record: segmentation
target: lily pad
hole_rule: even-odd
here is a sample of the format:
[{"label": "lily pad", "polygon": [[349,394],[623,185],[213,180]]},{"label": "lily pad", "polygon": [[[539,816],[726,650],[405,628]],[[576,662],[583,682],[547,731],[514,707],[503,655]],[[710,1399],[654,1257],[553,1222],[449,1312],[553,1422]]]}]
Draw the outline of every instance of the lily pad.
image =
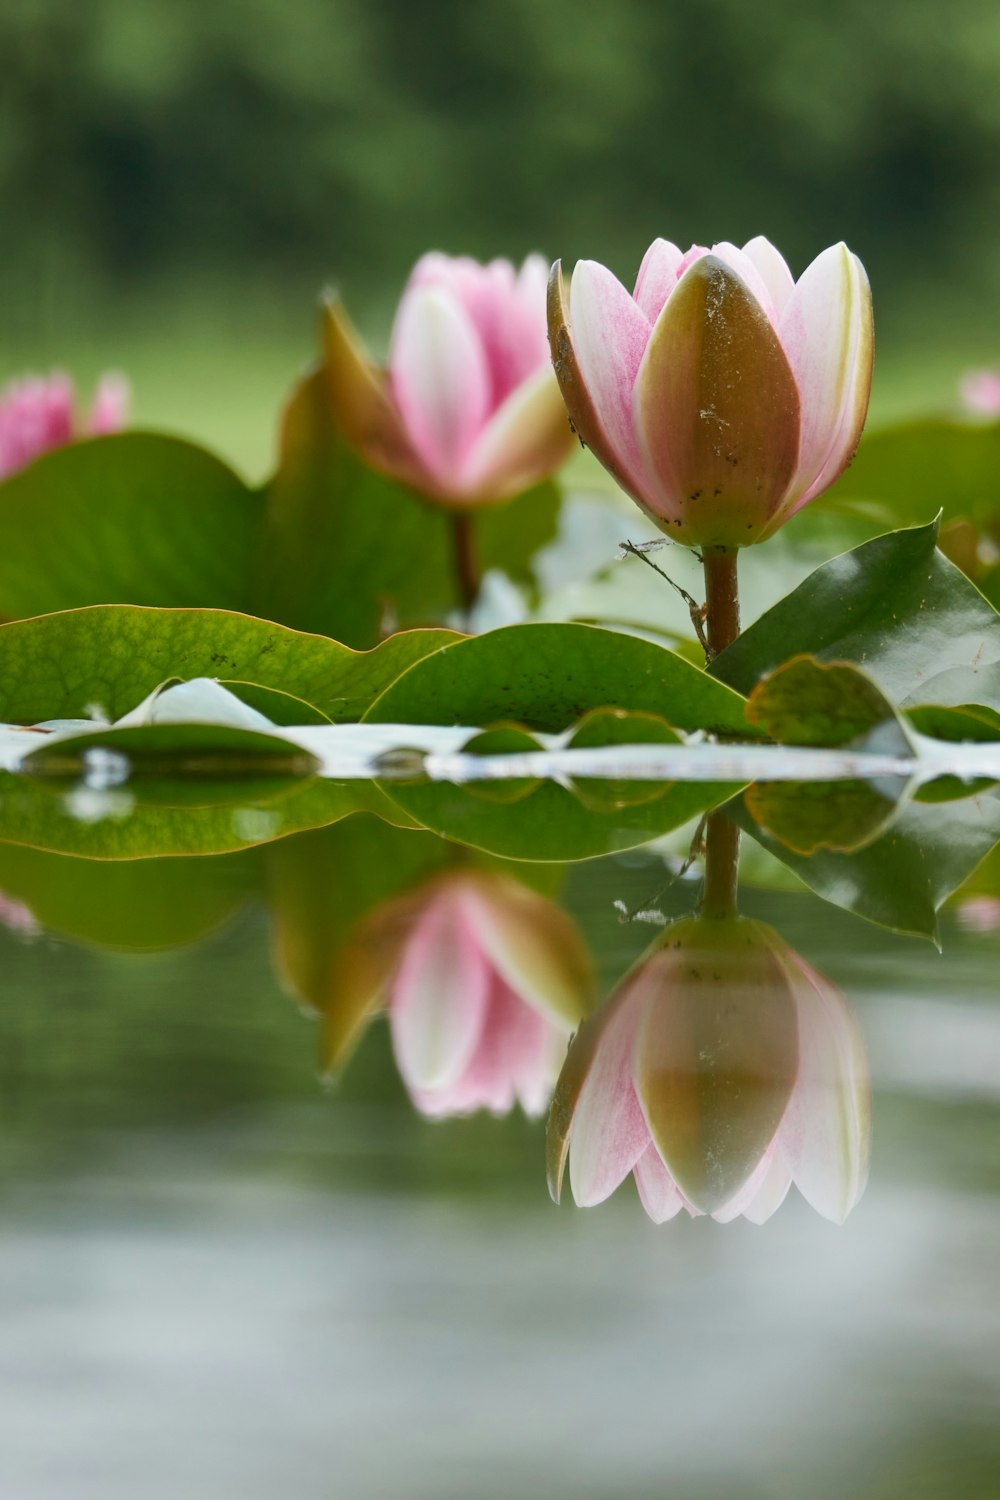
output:
[{"label": "lily pad", "polygon": [[252,566],[264,504],[222,461],[192,444],[162,435],[130,432],[77,443],[49,453],[0,484],[0,616],[19,618],[108,602],[177,607],[211,605],[221,609],[245,610],[251,608]]},{"label": "lily pad", "polygon": [[823,661],[849,661],[865,669],[888,698],[899,705],[978,702],[1000,709],[1000,617],[969,580],[936,549],[937,525],[933,524],[880,536],[820,567],[799,587],[760,618],[712,663],[711,675],[747,694],[761,679],[794,656],[807,652]]},{"label": "lily pad", "polygon": [[304,634],[259,618],[220,610],[173,610],[104,605],[0,625],[0,720],[29,725],[51,719],[88,717],[96,707],[111,721],[132,710],[157,687],[172,678],[214,677],[229,682],[238,694],[241,684],[250,684],[300,699],[334,722],[357,720],[391,682],[415,661],[460,638],[448,631],[416,631],[399,633],[368,652],[356,652],[326,637]]}]

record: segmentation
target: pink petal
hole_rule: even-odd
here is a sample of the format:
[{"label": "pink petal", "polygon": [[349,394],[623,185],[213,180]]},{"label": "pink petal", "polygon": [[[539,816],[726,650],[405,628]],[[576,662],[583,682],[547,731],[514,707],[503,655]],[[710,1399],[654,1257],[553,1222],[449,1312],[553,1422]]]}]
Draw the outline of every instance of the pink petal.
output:
[{"label": "pink petal", "polygon": [[461,467],[489,412],[490,380],[480,340],[465,311],[451,293],[438,287],[415,287],[404,294],[397,316],[390,349],[389,372],[394,397],[413,447],[435,480],[448,492],[457,489]]},{"label": "pink petal", "polygon": [[424,1096],[428,1113],[454,1115],[485,1108],[499,1115],[509,1113],[517,1097],[521,1099],[528,1114],[540,1114],[544,1111],[558,1067],[553,1065],[557,1058],[550,1025],[494,974],[485,1019],[475,1051],[460,1076],[446,1089]]},{"label": "pink petal", "polygon": [[818,255],[799,280],[782,316],[779,333],[797,383],[801,405],[801,435],[798,464],[781,511],[784,519],[833,482],[853,455],[864,423],[870,389],[872,361],[871,297],[867,277],[859,260],[841,243]]},{"label": "pink petal", "polygon": [[777,317],[779,321],[794,290],[794,279],[786,262],[778,250],[764,236],[758,236],[743,245],[742,254],[753,263],[767,288]]},{"label": "pink petal", "polygon": [[800,1192],[817,1212],[837,1223],[843,1222],[862,1194],[867,1180],[870,1151],[871,1111],[869,1073],[861,1031],[847,1001],[831,983],[793,955],[796,980],[800,1058],[799,1079],[779,1136],[779,1145]]},{"label": "pink petal", "polygon": [[483,954],[507,985],[542,1015],[559,1023],[566,1033],[580,1022],[591,999],[592,975],[589,955],[574,924],[558,906],[506,877],[482,877],[477,881],[466,881],[461,894],[465,919]]},{"label": "pink petal", "polygon": [[679,248],[672,243],[658,238],[648,249],[640,267],[635,285],[634,300],[645,315],[651,325],[655,322],[664,304],[676,285],[683,255]]},{"label": "pink petal", "polygon": [[517,495],[554,472],[568,456],[573,440],[563,401],[551,367],[546,360],[545,365],[516,388],[485,425],[467,455],[462,472],[461,485],[465,494],[486,501]]},{"label": "pink petal", "polygon": [[632,416],[633,389],[650,338],[651,324],[614,275],[594,261],[577,262],[570,287],[570,308],[572,341],[581,377],[592,404],[604,440],[626,485],[640,498],[655,489],[639,449]]},{"label": "pink petal", "polygon": [[799,403],[794,378],[775,331],[759,301],[726,262],[713,255],[703,255],[691,265],[664,306],[651,335],[634,388],[634,423],[649,471],[658,479],[671,536],[685,545],[745,546],[758,539],[795,473],[799,435]]},{"label": "pink petal", "polygon": [[684,1205],[684,1200],[663,1163],[654,1145],[651,1141],[635,1164],[633,1171],[640,1199],[647,1214],[653,1222],[659,1224],[674,1218]]},{"label": "pink petal", "polygon": [[131,392],[128,381],[118,374],[105,374],[101,378],[94,396],[87,425],[88,434],[95,436],[111,434],[122,430],[127,423]]},{"label": "pink petal", "polygon": [[405,946],[390,998],[390,1024],[396,1061],[406,1085],[414,1091],[435,1091],[451,1087],[467,1066],[482,1032],[489,997],[490,971],[451,891],[438,895],[421,914]]},{"label": "pink petal", "polygon": [[624,1180],[650,1142],[650,1136],[632,1081],[632,1056],[634,1035],[642,1001],[641,986],[625,998],[602,1034],[581,1091],[572,1120],[570,1144],[570,1179],[573,1196],[579,1206],[591,1206],[605,1200]]},{"label": "pink petal", "polygon": [[780,1151],[776,1150],[765,1175],[759,1185],[755,1196],[742,1210],[744,1218],[757,1225],[765,1223],[782,1204],[791,1186],[792,1176]]},{"label": "pink petal", "polygon": [[[791,1181],[791,1174],[773,1143],[751,1176],[724,1206],[712,1214],[716,1222],[727,1223],[742,1215],[749,1217],[760,1210],[765,1218],[775,1211],[787,1194]],[[753,1218],[752,1222],[763,1223],[763,1218]]]},{"label": "pink petal", "polygon": [[710,253],[728,265],[739,277],[766,313],[770,322],[776,326],[778,320],[775,305],[767,282],[758,268],[755,258],[750,256],[730,242],[720,242],[712,246]]}]

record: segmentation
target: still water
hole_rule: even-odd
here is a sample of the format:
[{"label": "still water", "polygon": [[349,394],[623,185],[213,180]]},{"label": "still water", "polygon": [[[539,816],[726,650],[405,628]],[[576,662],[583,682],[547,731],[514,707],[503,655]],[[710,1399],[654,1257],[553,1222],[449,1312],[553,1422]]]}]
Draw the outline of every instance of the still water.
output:
[{"label": "still water", "polygon": [[[841,990],[860,1028],[874,1092],[870,1180],[841,1225],[819,1215],[795,1188],[764,1225],[680,1212],[654,1225],[630,1177],[598,1207],[577,1208],[568,1180],[558,1209],[546,1192],[544,1116],[482,1111],[440,1119],[463,1100],[427,1097],[427,1048],[347,991],[400,982],[401,948],[428,907],[407,899],[469,874],[470,853],[364,815],[230,855],[108,862],[0,844],[3,889],[0,1130],[0,1493],[15,1500],[262,1500],[266,1497],[605,1500],[663,1496],[760,1500],[992,1497],[1000,1493],[1000,1309],[1000,1014],[995,1006],[1000,942],[987,904],[952,903],[942,915],[938,941],[894,935],[823,901],[795,881],[760,880],[748,859],[740,909],[778,931],[787,951]],[[579,943],[601,999],[698,895],[694,870],[680,876],[676,847],[654,846],[567,866],[513,865],[472,857],[476,880],[519,882],[565,975],[579,974]],[[450,951],[454,968],[424,988],[475,985],[474,964],[444,919],[427,968]],[[482,1056],[464,1103],[493,1088],[495,1110],[510,1104]],[[535,1082],[521,1069],[522,1098],[540,1109]],[[555,1039],[557,1071],[570,1025]]]}]

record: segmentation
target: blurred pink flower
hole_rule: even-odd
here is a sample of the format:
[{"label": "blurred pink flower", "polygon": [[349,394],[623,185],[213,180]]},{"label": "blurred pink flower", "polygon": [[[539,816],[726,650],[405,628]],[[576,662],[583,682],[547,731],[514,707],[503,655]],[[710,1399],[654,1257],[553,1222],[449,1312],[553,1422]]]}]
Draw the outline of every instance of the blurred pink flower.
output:
[{"label": "blurred pink flower", "polygon": [[28,937],[38,936],[43,929],[28,905],[17,898],[0,891],[0,924],[19,936]]},{"label": "blurred pink flower", "polygon": [[968,411],[975,414],[996,419],[1000,417],[1000,371],[988,369],[966,373],[961,382],[960,391],[963,404]]},{"label": "blurred pink flower", "polygon": [[429,498],[459,509],[509,499],[551,474],[568,455],[572,438],[549,358],[545,321],[546,264],[540,256],[530,256],[519,270],[502,258],[483,265],[469,258],[429,252],[416,264],[403,294],[392,331],[387,371],[376,368],[362,347],[338,299],[328,304],[326,320],[327,365],[335,418],[349,440],[372,465],[406,482]]},{"label": "blurred pink flower", "polygon": [[683,251],[660,239],[645,254],[632,295],[600,263],[578,261],[567,296],[558,262],[549,283],[549,329],[555,368],[574,428],[614,477],[660,528],[682,545],[738,547],[764,540],[840,475],[855,451],[867,412],[873,357],[871,295],[863,265],[842,243],[821,252],[796,283],[778,250],[761,236],[739,248],[727,242]]},{"label": "blurred pink flower", "polygon": [[986,934],[1000,930],[1000,898],[987,895],[969,896],[957,904],[957,918],[960,925],[966,930]]},{"label": "blurred pink flower", "polygon": [[508,877],[490,872],[468,871],[445,874],[402,902],[381,926],[381,947],[391,955],[385,990],[394,1053],[400,1073],[417,1108],[431,1117],[464,1114],[482,1108],[504,1115],[518,1101],[530,1116],[544,1111],[571,1032],[586,1009],[590,988],[589,959],[577,931],[559,907]]},{"label": "blurred pink flower", "polygon": [[761,1224],[780,1206],[792,1182],[822,1216],[842,1223],[863,1192],[869,1157],[870,1111],[868,1069],[858,1027],[840,991],[810,968],[770,927],[740,917],[723,921],[691,917],[667,928],[653,953],[637,965],[602,1011],[584,1023],[572,1044],[556,1088],[549,1125],[549,1182],[557,1202],[568,1154],[573,1197],[582,1207],[600,1203],[633,1171],[643,1206],[655,1223],[670,1219],[683,1209],[691,1215],[710,1214],[722,1223],[740,1215]]},{"label": "blurred pink flower", "polygon": [[60,371],[46,377],[27,376],[10,382],[0,393],[0,479],[15,473],[46,452],[70,443],[79,437],[103,435],[120,430],[127,421],[129,394],[128,384],[118,375],[108,374],[100,379],[88,416],[79,421],[76,415],[74,386],[70,378]]}]

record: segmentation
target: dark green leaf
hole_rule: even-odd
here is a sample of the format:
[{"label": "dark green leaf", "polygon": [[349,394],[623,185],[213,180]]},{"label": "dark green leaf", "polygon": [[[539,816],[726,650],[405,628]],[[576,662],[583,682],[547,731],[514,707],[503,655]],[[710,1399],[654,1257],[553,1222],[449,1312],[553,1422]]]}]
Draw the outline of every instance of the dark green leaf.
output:
[{"label": "dark green leaf", "polygon": [[891,700],[898,704],[979,702],[1000,708],[1000,617],[962,573],[937,550],[935,524],[881,536],[822,566],[786,598],[766,613],[712,663],[711,675],[748,694],[760,679],[795,655],[808,652],[823,661],[851,661],[864,668]]}]

